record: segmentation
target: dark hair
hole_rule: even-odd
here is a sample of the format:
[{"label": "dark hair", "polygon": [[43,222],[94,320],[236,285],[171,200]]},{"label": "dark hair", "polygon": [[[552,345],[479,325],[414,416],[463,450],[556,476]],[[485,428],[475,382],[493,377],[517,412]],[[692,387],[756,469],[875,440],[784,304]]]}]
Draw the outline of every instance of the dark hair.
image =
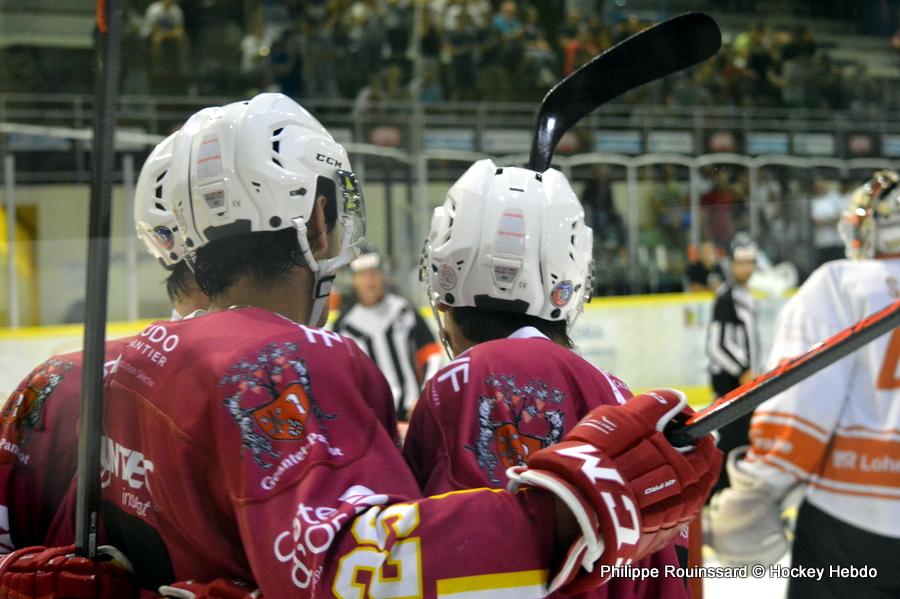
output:
[{"label": "dark hair", "polygon": [[289,228],[271,232],[251,232],[215,240],[196,250],[193,259],[196,281],[202,291],[211,297],[222,294],[235,284],[238,278],[249,275],[259,285],[276,282],[285,276],[288,271],[296,265],[305,266],[295,229]]},{"label": "dark hair", "polygon": [[165,282],[167,294],[170,301],[174,303],[192,291],[192,289],[196,284],[195,278],[186,261],[182,260],[173,267]]},{"label": "dark hair", "polygon": [[534,327],[553,341],[568,348],[573,348],[574,344],[567,332],[567,324],[564,319],[552,321],[526,314],[473,307],[453,307],[450,314],[462,334],[471,341],[478,343],[507,337],[518,329],[528,326]]}]

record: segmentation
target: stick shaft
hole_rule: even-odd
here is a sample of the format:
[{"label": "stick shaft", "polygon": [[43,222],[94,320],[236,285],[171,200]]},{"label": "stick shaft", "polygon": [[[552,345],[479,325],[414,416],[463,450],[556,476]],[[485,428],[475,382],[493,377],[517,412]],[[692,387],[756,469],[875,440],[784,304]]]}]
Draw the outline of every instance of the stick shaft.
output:
[{"label": "stick shaft", "polygon": [[784,362],[777,367],[727,394],[705,409],[693,415],[685,424],[673,423],[666,430],[666,436],[675,447],[688,445],[705,435],[749,413],[762,403],[881,336],[900,326],[900,299],[881,310],[833,336],[814,347],[806,353]]},{"label": "stick shaft", "polygon": [[100,494],[100,453],[102,429],[102,400],[107,304],[110,223],[111,219],[111,192],[114,163],[114,138],[120,65],[120,41],[122,13],[122,0],[105,0],[105,20],[98,19],[98,25],[107,28],[106,33],[97,31],[95,103],[93,116],[94,130],[92,149],[92,177],[89,221],[85,307],[85,319],[79,440],[76,521],[76,546],[81,554],[93,558],[96,554],[96,548]]}]

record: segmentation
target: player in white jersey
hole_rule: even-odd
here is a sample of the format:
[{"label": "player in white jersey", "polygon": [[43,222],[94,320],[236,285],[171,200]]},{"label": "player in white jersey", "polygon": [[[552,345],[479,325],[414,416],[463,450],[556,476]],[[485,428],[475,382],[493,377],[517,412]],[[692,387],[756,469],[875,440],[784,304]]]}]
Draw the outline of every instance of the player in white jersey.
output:
[{"label": "player in white jersey", "polygon": [[[710,513],[711,543],[724,562],[775,562],[789,549],[781,517],[782,509],[800,500],[792,553],[792,565],[806,568],[788,582],[789,598],[895,598],[900,596],[900,329],[894,330],[760,406],[752,416],[751,447],[734,449],[727,460],[732,486],[713,497]],[[850,259],[829,262],[815,271],[779,314],[769,367],[808,348],[900,298],[900,179],[895,172],[880,171],[855,192],[839,226]]]},{"label": "player in white jersey", "polygon": [[407,421],[420,392],[421,387],[441,365],[441,348],[428,326],[412,304],[405,298],[388,290],[388,283],[381,256],[374,249],[363,253],[349,264],[356,301],[344,309],[334,325],[334,330],[356,341],[382,372],[390,385],[394,399],[398,420]]}]

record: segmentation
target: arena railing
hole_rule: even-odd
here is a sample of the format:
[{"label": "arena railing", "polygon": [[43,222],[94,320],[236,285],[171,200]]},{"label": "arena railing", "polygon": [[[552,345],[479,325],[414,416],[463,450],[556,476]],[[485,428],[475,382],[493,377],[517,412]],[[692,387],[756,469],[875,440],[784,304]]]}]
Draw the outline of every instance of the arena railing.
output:
[{"label": "arena railing", "polygon": [[[730,209],[731,229],[746,228],[780,259],[792,260],[803,274],[814,266],[815,225],[809,213],[817,178],[830,182],[864,180],[876,168],[900,168],[900,160],[876,157],[853,159],[775,155],[649,153],[636,156],[608,153],[558,155],[553,164],[568,175],[580,195],[604,168],[612,202],[606,210],[620,214],[623,231],[617,245],[598,239],[597,246],[611,245],[609,255],[597,255],[598,260],[618,259],[621,280],[607,281],[606,293],[658,292],[677,286],[678,268],[672,268],[716,230],[705,230],[718,208],[703,205],[702,198],[718,171],[728,172],[733,186],[744,188],[744,199]],[[64,285],[58,280],[83,266],[80,246],[61,242],[85,237],[76,218],[86,207],[89,157],[84,149],[84,171],[73,177],[41,180],[22,176],[28,164],[45,159],[45,152],[3,150],[3,195],[5,228],[0,249],[5,265],[0,304],[0,323],[15,326],[32,321],[50,325],[64,321],[64,307],[78,300],[79,285]],[[421,241],[429,225],[432,208],[442,202],[448,186],[474,161],[489,156],[483,152],[435,149],[412,153],[403,149],[351,142],[345,144],[365,187],[369,218],[369,238],[392,258],[397,286],[415,298],[419,293],[415,275]],[[111,305],[112,317],[129,321],[145,316],[140,290],[163,276],[137,244],[130,221],[134,182],[144,157],[163,135],[124,130],[118,131],[117,190],[114,215],[117,225],[115,280]],[[0,134],[21,139],[58,140],[87,148],[91,130],[6,122],[0,124]],[[653,199],[666,171],[671,171],[672,199]],[[525,165],[526,153],[495,156],[496,164]],[[585,197],[589,221],[600,232],[597,204]],[[785,226],[794,239],[770,238],[773,223]],[[23,307],[36,303],[39,295],[45,300],[29,319],[23,316]],[[60,274],[54,253],[65,257],[69,266]],[[30,227],[34,238],[22,240],[23,222]],[[782,189],[778,198],[766,196],[775,188]],[[30,266],[22,257],[30,250]],[[56,243],[57,251],[42,251]],[[45,307],[52,296],[54,308]]]}]

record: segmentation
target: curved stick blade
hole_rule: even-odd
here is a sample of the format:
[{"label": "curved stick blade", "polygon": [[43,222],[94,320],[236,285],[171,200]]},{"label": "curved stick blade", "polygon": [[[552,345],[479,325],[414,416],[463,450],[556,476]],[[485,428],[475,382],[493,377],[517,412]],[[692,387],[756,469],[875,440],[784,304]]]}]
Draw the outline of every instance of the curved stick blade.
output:
[{"label": "curved stick blade", "polygon": [[721,45],[721,32],[713,19],[706,14],[693,12],[676,16],[631,36],[600,54],[561,81],[546,94],[538,115],[529,164],[530,169],[541,172],[549,168],[555,147],[563,135],[582,118],[597,107],[634,88],[697,64],[715,55]]}]

